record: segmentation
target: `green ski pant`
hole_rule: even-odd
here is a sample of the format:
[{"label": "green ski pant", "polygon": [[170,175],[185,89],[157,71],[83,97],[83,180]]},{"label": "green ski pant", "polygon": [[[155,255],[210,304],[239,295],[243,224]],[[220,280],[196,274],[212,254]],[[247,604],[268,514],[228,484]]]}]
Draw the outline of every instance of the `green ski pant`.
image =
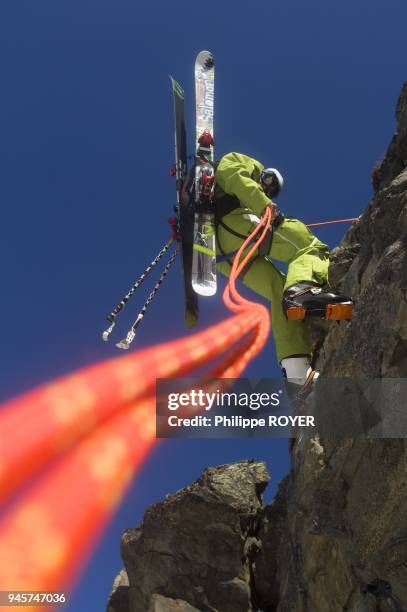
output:
[{"label": "green ski pant", "polygon": [[[255,292],[271,302],[272,330],[275,342],[278,361],[293,355],[311,355],[312,351],[308,330],[305,321],[288,321],[282,307],[283,292],[289,287],[303,281],[311,281],[321,284],[328,283],[329,251],[327,246],[316,238],[305,224],[296,219],[286,218],[279,227],[273,230],[273,238],[271,248],[267,257],[257,257],[252,259],[250,267],[242,279],[243,283]],[[232,253],[241,246],[243,239],[235,236],[223,227],[219,225],[217,235],[218,241],[217,252]],[[248,235],[256,226],[234,211],[223,219],[226,226],[243,235]],[[230,273],[231,267],[226,260],[217,264],[218,270],[227,277]],[[287,274],[282,273],[268,258],[288,264]]]}]

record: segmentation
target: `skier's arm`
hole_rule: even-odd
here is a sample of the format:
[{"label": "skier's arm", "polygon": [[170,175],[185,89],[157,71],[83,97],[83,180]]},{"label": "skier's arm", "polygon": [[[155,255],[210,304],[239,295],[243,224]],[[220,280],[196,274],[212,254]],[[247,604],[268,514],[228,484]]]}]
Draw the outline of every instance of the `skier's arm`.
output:
[{"label": "skier's arm", "polygon": [[247,156],[237,153],[231,153],[224,156],[219,164],[216,174],[216,181],[225,193],[236,196],[243,205],[253,210],[258,216],[262,215],[265,207],[270,204],[270,200],[263,191],[258,183],[252,179],[252,175],[255,170],[259,170],[256,166],[256,162]]}]

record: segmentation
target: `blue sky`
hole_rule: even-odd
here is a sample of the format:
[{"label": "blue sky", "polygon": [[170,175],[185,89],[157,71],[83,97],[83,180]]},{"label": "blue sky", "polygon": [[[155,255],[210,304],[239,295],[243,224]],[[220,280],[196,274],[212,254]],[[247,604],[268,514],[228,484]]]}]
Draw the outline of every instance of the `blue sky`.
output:
[{"label": "blue sky", "polygon": [[[0,247],[2,266],[0,399],[4,399],[50,378],[116,354],[116,349],[101,342],[104,318],[169,235],[166,222],[175,199],[175,184],[167,173],[173,161],[172,103],[168,73],[172,74],[185,86],[189,133],[193,125],[193,63],[199,49],[212,49],[216,60],[215,129],[218,156],[235,149],[281,169],[287,184],[279,200],[282,210],[307,222],[359,215],[371,197],[370,174],[373,164],[383,154],[394,128],[394,105],[407,72],[405,62],[407,6],[404,0],[327,2],[323,0],[249,3],[220,1],[215,9],[211,3],[86,0],[15,0],[0,7],[0,191],[2,215]],[[67,610],[96,612],[104,608],[111,582],[120,566],[119,537],[124,528],[137,525],[147,504],[195,479],[206,466],[249,457],[267,460],[273,480],[269,496],[288,467],[286,441],[192,441],[162,443],[144,467],[94,557]],[[142,347],[184,334],[181,283],[179,271],[172,272],[144,321],[134,348]],[[271,342],[247,373],[257,377],[278,375]],[[202,327],[226,315],[220,297],[202,304]],[[339,242],[345,227],[335,226],[316,232],[331,248]],[[140,299],[126,309],[119,335],[136,315]]]}]

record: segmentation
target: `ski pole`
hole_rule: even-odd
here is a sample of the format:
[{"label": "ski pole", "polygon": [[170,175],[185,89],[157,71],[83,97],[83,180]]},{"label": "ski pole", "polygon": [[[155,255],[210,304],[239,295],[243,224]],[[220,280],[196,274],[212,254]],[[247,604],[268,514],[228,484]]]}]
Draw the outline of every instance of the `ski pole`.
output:
[{"label": "ski pole", "polygon": [[123,349],[128,349],[131,343],[134,339],[136,331],[142,320],[147,309],[151,303],[158,291],[160,286],[165,278],[171,266],[175,260],[179,250],[175,250],[164,268],[158,280],[149,295],[135,321],[131,327],[125,338],[116,344],[117,347]]},{"label": "ski pole", "polygon": [[171,238],[163,247],[154,259],[145,269],[138,279],[133,285],[129,291],[106,318],[112,324],[103,332],[102,336],[104,341],[108,341],[110,335],[115,325],[116,316],[120,313],[137,289],[144,281],[153,268],[161,259],[168,250],[175,239]]}]

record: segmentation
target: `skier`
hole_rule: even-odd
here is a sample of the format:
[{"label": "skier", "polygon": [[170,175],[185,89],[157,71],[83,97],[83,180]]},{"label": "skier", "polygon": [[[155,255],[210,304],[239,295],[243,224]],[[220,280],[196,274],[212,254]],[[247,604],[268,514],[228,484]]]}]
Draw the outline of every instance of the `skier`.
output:
[{"label": "skier", "polygon": [[[303,385],[314,376],[311,366],[312,351],[308,330],[304,322],[305,316],[317,316],[335,320],[351,319],[353,303],[350,298],[332,292],[323,286],[328,284],[329,248],[311,233],[309,228],[299,220],[284,216],[273,201],[283,187],[283,178],[277,169],[264,167],[261,163],[243,154],[232,152],[222,157],[216,164],[214,205],[215,211],[217,254],[220,261],[216,266],[222,274],[229,276],[232,256],[254,228],[266,207],[271,207],[273,223],[269,234],[256,255],[245,268],[240,277],[243,283],[260,295],[271,301],[272,326],[278,361],[286,378]],[[287,274],[282,273],[269,259],[288,264]]]}]

